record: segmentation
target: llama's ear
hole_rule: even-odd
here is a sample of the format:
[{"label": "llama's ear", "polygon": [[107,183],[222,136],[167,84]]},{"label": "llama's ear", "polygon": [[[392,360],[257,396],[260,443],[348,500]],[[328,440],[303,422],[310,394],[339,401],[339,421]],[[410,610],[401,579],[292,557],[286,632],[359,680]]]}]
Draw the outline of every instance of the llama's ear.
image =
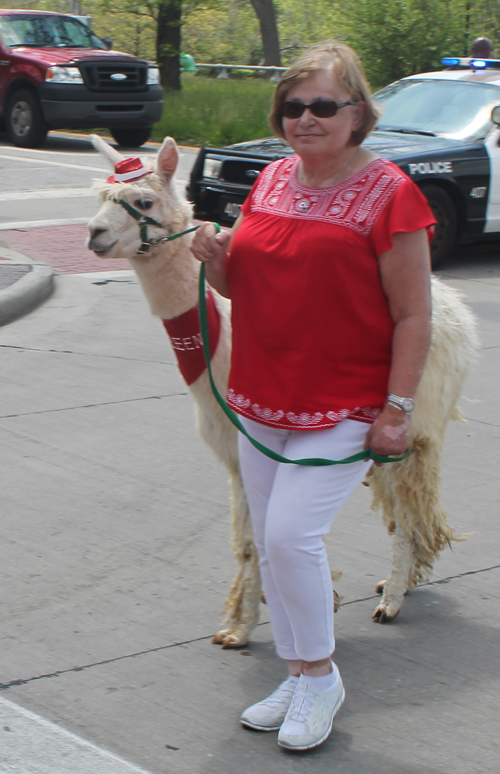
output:
[{"label": "llama's ear", "polygon": [[166,137],[163,142],[157,157],[156,166],[156,173],[168,183],[174,175],[177,167],[179,156],[178,148],[174,139],[170,137]]},{"label": "llama's ear", "polygon": [[112,147],[101,137],[92,133],[90,137],[95,148],[99,152],[105,157],[113,170],[114,171],[116,163],[124,160],[125,157]]}]

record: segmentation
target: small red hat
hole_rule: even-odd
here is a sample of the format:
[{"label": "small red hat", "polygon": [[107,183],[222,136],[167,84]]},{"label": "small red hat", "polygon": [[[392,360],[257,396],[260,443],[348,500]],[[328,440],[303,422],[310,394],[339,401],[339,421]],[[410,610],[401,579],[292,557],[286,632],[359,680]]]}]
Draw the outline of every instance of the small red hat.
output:
[{"label": "small red hat", "polygon": [[123,182],[130,182],[141,178],[153,172],[145,168],[140,158],[128,158],[115,163],[115,174],[110,176],[107,180],[108,183]]}]

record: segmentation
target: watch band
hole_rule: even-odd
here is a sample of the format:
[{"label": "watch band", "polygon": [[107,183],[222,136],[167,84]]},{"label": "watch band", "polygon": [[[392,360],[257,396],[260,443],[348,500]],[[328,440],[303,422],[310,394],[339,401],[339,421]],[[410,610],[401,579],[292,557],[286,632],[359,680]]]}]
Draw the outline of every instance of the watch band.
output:
[{"label": "watch band", "polygon": [[415,406],[415,402],[412,398],[402,397],[393,394],[389,394],[387,398],[387,403],[392,406],[404,412],[410,416]]}]

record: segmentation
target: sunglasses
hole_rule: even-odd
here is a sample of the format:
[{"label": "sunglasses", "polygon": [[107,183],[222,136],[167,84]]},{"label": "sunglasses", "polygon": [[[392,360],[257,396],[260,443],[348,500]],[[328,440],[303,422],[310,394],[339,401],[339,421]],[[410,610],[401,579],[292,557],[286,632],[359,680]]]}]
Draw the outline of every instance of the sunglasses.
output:
[{"label": "sunglasses", "polygon": [[342,103],[338,103],[332,100],[323,100],[314,102],[310,104],[305,104],[300,102],[288,101],[283,102],[281,109],[282,116],[291,119],[297,119],[302,116],[306,109],[309,109],[313,116],[320,118],[327,118],[335,116],[340,108],[350,105],[356,104],[350,100]]}]

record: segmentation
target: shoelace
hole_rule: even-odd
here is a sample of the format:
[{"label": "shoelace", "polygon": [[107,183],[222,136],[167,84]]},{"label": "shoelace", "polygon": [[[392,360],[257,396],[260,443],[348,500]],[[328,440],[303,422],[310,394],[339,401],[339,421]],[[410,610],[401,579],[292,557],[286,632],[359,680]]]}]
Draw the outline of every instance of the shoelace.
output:
[{"label": "shoelace", "polygon": [[288,720],[303,723],[307,723],[309,715],[314,703],[314,694],[308,693],[306,688],[302,687],[297,687],[293,697],[291,705],[288,714]]},{"label": "shoelace", "polygon": [[267,699],[263,700],[262,704],[272,707],[279,705],[283,699],[287,699],[293,697],[295,691],[296,683],[291,683],[287,680],[276,689]]}]

